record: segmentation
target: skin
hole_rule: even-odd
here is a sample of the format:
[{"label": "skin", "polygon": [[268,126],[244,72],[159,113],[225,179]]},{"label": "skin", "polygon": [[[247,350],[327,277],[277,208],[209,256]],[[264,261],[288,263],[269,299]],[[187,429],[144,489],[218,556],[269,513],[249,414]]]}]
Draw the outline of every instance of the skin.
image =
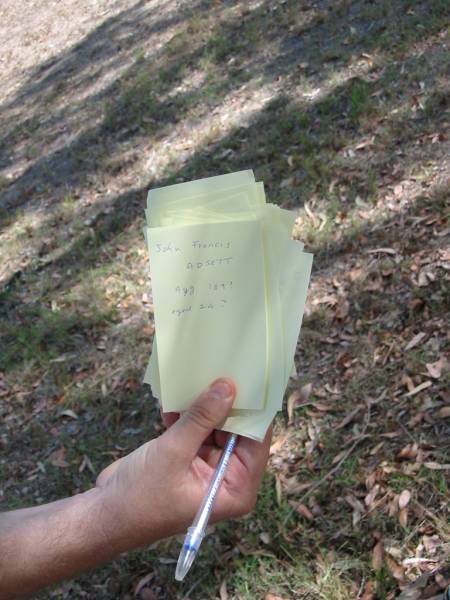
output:
[{"label": "skin", "polygon": [[[143,445],[133,452],[110,465],[99,474],[95,487],[78,495],[45,505],[0,514],[0,600],[24,597],[44,587],[103,563],[123,552],[147,545],[165,537],[184,532],[191,523],[206,491],[228,435],[218,431],[229,413],[236,395],[236,388],[230,379],[219,379],[210,386],[181,417],[173,412],[162,416],[169,429],[158,438]],[[258,488],[268,457],[271,431],[262,443],[240,437],[218,494],[212,517],[212,522],[245,514],[254,508]]]}]

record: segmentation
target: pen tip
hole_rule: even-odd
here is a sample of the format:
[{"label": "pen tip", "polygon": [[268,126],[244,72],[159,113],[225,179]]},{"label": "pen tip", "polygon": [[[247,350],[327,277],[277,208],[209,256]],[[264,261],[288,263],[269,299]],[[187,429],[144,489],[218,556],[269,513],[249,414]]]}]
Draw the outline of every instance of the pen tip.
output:
[{"label": "pen tip", "polygon": [[196,555],[196,551],[191,547],[184,545],[180,554],[177,564],[175,575],[175,579],[181,582],[184,578],[190,569]]}]

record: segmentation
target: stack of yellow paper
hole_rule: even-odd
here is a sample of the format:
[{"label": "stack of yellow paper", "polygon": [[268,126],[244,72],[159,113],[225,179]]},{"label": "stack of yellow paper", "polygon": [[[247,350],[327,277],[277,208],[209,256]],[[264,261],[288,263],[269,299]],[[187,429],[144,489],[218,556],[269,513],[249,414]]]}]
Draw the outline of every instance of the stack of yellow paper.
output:
[{"label": "stack of yellow paper", "polygon": [[303,244],[290,238],[296,215],[266,202],[263,184],[255,182],[253,172],[249,170],[150,190],[147,202],[145,236],[149,252],[156,328],[152,354],[144,378],[162,405],[163,411],[183,411],[216,378],[226,376],[233,378],[237,385],[238,393],[232,413],[222,429],[261,440],[280,407],[288,381],[294,369],[294,356],[303,314],[313,255],[303,252]]}]

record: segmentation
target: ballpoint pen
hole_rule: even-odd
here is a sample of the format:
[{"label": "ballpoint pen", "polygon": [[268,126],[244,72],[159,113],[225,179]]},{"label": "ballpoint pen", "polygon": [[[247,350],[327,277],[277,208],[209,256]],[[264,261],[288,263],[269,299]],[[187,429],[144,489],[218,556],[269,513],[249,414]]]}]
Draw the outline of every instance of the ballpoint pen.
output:
[{"label": "ballpoint pen", "polygon": [[236,444],[238,435],[233,433],[229,438],[226,444],[219,462],[217,466],[205,497],[195,517],[191,527],[189,527],[183,544],[177,564],[175,575],[176,581],[182,581],[189,570],[194,560],[204,536],[219,488],[223,479],[227,466]]}]

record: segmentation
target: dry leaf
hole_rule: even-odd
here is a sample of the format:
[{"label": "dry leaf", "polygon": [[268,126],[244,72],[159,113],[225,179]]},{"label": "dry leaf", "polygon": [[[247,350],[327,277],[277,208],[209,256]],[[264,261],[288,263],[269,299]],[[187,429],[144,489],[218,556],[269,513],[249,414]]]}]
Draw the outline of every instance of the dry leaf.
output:
[{"label": "dry leaf", "polygon": [[269,545],[271,542],[271,538],[269,533],[267,532],[261,532],[259,537],[264,544]]},{"label": "dry leaf", "polygon": [[390,502],[388,508],[388,515],[389,517],[393,517],[397,514],[398,510],[398,495],[395,495],[393,499]]},{"label": "dry leaf", "polygon": [[405,385],[409,392],[410,392],[415,389],[416,386],[415,385],[412,379],[405,373],[403,373],[402,378],[401,380],[403,385]]},{"label": "dry leaf", "polygon": [[426,363],[426,367],[430,376],[436,379],[440,379],[442,372],[446,366],[446,362],[444,358],[442,356],[439,360],[433,363]]},{"label": "dry leaf", "polygon": [[334,306],[338,303],[338,299],[336,294],[327,294],[329,295],[322,296],[318,298],[315,298],[312,302],[313,305],[326,304],[331,305],[329,306]]},{"label": "dry leaf", "polygon": [[442,464],[435,462],[431,461],[429,462],[425,462],[424,465],[425,467],[430,469],[433,470],[450,470],[450,464]]},{"label": "dry leaf", "polygon": [[344,297],[343,296],[339,296],[338,304],[337,305],[335,311],[335,316],[337,320],[343,320],[347,317],[349,313],[350,305],[349,301]]},{"label": "dry leaf", "polygon": [[416,457],[418,453],[418,445],[416,442],[412,444],[408,444],[404,447],[400,451],[397,456],[399,458],[412,459]]},{"label": "dry leaf", "polygon": [[360,407],[357,407],[347,415],[344,419],[333,429],[338,430],[344,427],[354,420],[355,417],[357,416],[361,409]]},{"label": "dry leaf", "polygon": [[293,423],[294,419],[294,409],[299,406],[303,406],[308,403],[308,399],[311,393],[312,389],[312,384],[308,383],[299,390],[294,390],[289,397],[287,402],[288,422],[289,426]]},{"label": "dry leaf", "polygon": [[277,453],[282,447],[285,443],[287,439],[287,435],[283,435],[276,439],[270,447],[269,454],[272,455]]},{"label": "dry leaf", "polygon": [[220,600],[228,600],[228,594],[227,589],[226,580],[224,580],[221,585],[219,590]]},{"label": "dry leaf", "polygon": [[87,467],[91,472],[91,473],[95,475],[96,473],[94,469],[91,461],[87,455],[84,455],[83,459],[78,470],[81,474],[85,469]]},{"label": "dry leaf", "polygon": [[411,397],[428,388],[432,385],[432,382],[428,380],[422,383],[416,387],[405,394],[405,397]]},{"label": "dry leaf", "polygon": [[438,535],[437,536],[436,534],[432,536],[424,535],[422,539],[423,544],[427,552],[428,553],[432,556],[436,554],[437,549],[442,545],[442,543]]},{"label": "dry leaf", "polygon": [[370,254],[379,253],[383,253],[392,255],[396,255],[397,253],[397,251],[395,249],[386,247],[384,248],[378,248],[370,250],[367,250],[367,253]]},{"label": "dry leaf", "polygon": [[380,443],[375,446],[375,447],[370,450],[370,455],[372,456],[376,455],[379,451],[383,447],[384,443],[382,440]]},{"label": "dry leaf", "polygon": [[426,332],[421,332],[417,334],[416,334],[405,347],[405,351],[407,351],[419,345],[426,336]]},{"label": "dry leaf", "polygon": [[354,268],[348,272],[348,276],[349,276],[351,282],[354,282],[361,278],[361,277],[363,273],[363,269],[361,268]]},{"label": "dry leaf", "polygon": [[363,594],[360,598],[360,600],[374,600],[376,596],[375,595],[375,589],[376,587],[374,582],[372,581],[368,581],[365,586]]},{"label": "dry leaf", "polygon": [[66,416],[74,419],[78,419],[78,415],[72,410],[71,409],[67,409],[63,411],[62,411],[59,416],[62,417],[62,416]]},{"label": "dry leaf", "polygon": [[364,501],[369,510],[372,508],[376,497],[380,489],[380,485],[376,484],[365,497]]},{"label": "dry leaf", "polygon": [[48,458],[49,463],[56,467],[61,468],[65,468],[70,466],[65,459],[65,455],[66,451],[63,445],[59,449],[52,452]]},{"label": "dry leaf", "polygon": [[367,490],[370,491],[374,486],[376,482],[376,478],[377,476],[376,471],[374,471],[366,478],[365,483]]},{"label": "dry leaf", "polygon": [[307,506],[303,504],[299,503],[295,507],[296,512],[300,514],[302,516],[311,521],[315,520],[314,519],[314,516]]},{"label": "dry leaf", "polygon": [[134,592],[134,596],[138,596],[143,588],[152,580],[154,576],[154,572],[150,572],[139,580],[139,581],[136,585]]},{"label": "dry leaf", "polygon": [[439,418],[449,418],[450,416],[450,406],[445,406],[441,408],[436,412],[435,416]]},{"label": "dry leaf", "polygon": [[353,356],[348,352],[342,352],[338,357],[336,361],[336,363],[337,367],[343,370],[348,369],[352,364],[355,360]]},{"label": "dry leaf", "polygon": [[278,506],[281,506],[282,502],[282,486],[280,478],[277,475],[275,479],[276,494],[277,502]]},{"label": "dry leaf", "polygon": [[334,465],[336,464],[346,455],[347,451],[348,450],[344,450],[340,452],[332,459],[332,464]]},{"label": "dry leaf", "polygon": [[352,516],[352,523],[353,527],[356,527],[365,512],[365,507],[360,501],[350,494],[349,494],[344,498],[350,505],[353,509]]},{"label": "dry leaf", "polygon": [[373,569],[377,571],[381,569],[383,563],[384,551],[384,542],[382,538],[375,544],[372,553],[372,565]]},{"label": "dry leaf", "polygon": [[387,554],[386,558],[386,562],[389,570],[394,578],[399,581],[403,581],[404,579],[404,568],[395,561],[389,556]]},{"label": "dry leaf", "polygon": [[399,522],[402,527],[406,528],[408,519],[408,509],[406,506],[399,511]]},{"label": "dry leaf", "polygon": [[425,287],[429,285],[429,283],[435,280],[435,276],[433,272],[429,270],[424,269],[420,271],[418,278],[417,283],[419,287]]},{"label": "dry leaf", "polygon": [[300,483],[295,476],[286,479],[285,484],[285,493],[288,495],[296,495],[302,493],[313,485],[311,482],[304,483]]},{"label": "dry leaf", "polygon": [[411,494],[409,490],[405,489],[400,494],[398,500],[398,505],[400,509],[401,510],[405,508],[409,503],[411,498]]}]

